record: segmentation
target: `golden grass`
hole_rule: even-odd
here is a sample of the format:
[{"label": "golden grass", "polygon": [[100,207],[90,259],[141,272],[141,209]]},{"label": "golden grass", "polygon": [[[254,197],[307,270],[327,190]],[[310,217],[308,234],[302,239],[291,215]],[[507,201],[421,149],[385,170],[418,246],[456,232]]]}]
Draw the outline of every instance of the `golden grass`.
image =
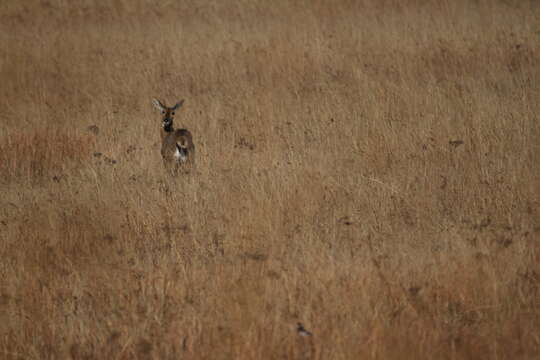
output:
[{"label": "golden grass", "polygon": [[89,160],[92,154],[91,150],[94,139],[87,135],[83,136],[75,134],[62,133],[47,128],[40,129],[28,129],[23,132],[15,130],[10,134],[4,136],[4,142],[0,144],[0,171],[4,174],[3,181],[19,181],[23,179],[36,180],[51,175],[55,180],[59,180],[58,176],[53,174],[60,173],[73,162],[80,164]]},{"label": "golden grass", "polygon": [[[0,5],[0,257],[0,359],[72,358],[77,359],[186,358],[215,359],[302,358],[325,359],[530,359],[540,353],[540,195],[539,186],[540,8],[535,1],[319,1],[163,2],[129,1],[72,3],[60,0],[6,1]],[[172,180],[163,171],[159,151],[159,117],[149,103],[154,95],[170,103],[185,97],[186,103],[175,122],[192,130],[197,148],[197,172]],[[296,334],[297,321],[315,334],[309,339]]]}]

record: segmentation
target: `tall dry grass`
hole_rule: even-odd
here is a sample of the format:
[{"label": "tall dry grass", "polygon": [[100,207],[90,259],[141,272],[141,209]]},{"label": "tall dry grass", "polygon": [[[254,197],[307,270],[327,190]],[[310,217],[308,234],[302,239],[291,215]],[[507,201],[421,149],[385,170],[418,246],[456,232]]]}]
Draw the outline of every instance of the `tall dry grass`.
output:
[{"label": "tall dry grass", "polygon": [[[373,359],[532,359],[540,353],[540,233],[539,190],[540,6],[534,1],[303,1],[179,2],[117,1],[106,4],[90,0],[78,4],[59,0],[0,3],[0,307],[0,359],[256,358]],[[184,97],[187,101],[175,124],[192,130],[197,148],[197,172],[172,180],[163,172],[159,151],[159,117],[149,104],[154,95],[170,103]],[[295,327],[299,321],[315,334],[310,338],[298,337]]]}]

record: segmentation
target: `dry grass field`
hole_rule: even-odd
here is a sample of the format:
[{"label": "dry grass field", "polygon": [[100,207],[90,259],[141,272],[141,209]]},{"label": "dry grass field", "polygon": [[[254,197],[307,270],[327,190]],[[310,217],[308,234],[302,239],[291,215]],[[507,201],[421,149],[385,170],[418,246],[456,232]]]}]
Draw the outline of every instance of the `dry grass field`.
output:
[{"label": "dry grass field", "polygon": [[[395,0],[285,1],[130,1],[2,0],[0,12],[0,359],[538,359],[540,348],[540,5],[538,1]],[[170,104],[185,98],[174,125],[191,129],[197,149],[196,171],[173,179],[165,173],[160,156],[160,115],[150,104],[154,96]],[[314,334],[310,338],[297,335],[298,321]]]}]

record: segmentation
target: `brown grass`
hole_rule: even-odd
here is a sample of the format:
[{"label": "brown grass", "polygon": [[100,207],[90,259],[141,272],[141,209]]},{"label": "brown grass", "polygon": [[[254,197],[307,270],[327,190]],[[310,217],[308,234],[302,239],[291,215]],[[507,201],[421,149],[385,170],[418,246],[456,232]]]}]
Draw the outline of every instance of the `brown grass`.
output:
[{"label": "brown grass", "polygon": [[[145,1],[84,2],[7,0],[0,5],[0,330],[0,359],[129,359],[134,358],[267,359],[532,359],[540,353],[540,188],[538,178],[540,123],[540,6],[534,1],[324,1],[160,2],[154,6]],[[170,103],[185,97],[186,103],[175,123],[193,130],[197,152],[197,172],[172,181],[163,171],[159,151],[159,117],[149,104],[153,95]],[[301,321],[315,336],[299,338],[294,326]]]},{"label": "brown grass", "polygon": [[23,132],[19,130],[13,130],[11,134],[4,135],[3,141],[0,145],[0,171],[5,175],[2,180],[6,182],[11,181],[22,181],[27,180],[31,182],[51,175],[57,181],[59,176],[53,174],[69,170],[65,168],[74,163],[81,165],[89,160],[92,153],[91,149],[94,141],[90,136],[65,133],[59,132],[64,130],[43,128],[45,129],[27,129]]}]

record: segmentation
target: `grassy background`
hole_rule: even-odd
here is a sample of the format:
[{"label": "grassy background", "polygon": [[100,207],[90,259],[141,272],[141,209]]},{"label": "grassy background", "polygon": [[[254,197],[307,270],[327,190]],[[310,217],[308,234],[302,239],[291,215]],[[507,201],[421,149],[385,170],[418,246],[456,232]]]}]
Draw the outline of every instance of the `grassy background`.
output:
[{"label": "grassy background", "polygon": [[[5,0],[0,5],[0,359],[262,358],[367,359],[531,359],[540,352],[540,186],[538,181],[540,158],[540,4],[535,1],[242,1],[152,2],[144,0],[104,2],[89,0],[76,4],[62,0]],[[149,102],[155,96],[170,104],[182,98],[187,99],[174,124],[192,130],[197,151],[197,172],[174,180],[166,176],[160,158],[160,118]],[[294,327],[299,320],[315,335],[309,338],[298,337]]]}]

